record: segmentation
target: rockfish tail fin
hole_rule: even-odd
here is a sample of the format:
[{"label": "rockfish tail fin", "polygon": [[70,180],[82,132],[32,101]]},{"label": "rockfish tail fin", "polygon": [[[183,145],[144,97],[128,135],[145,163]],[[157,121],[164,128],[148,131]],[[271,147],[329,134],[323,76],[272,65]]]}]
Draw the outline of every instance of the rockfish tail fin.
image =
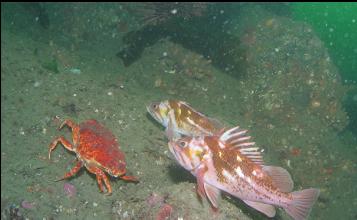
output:
[{"label": "rockfish tail fin", "polygon": [[286,212],[295,220],[303,220],[307,219],[312,207],[317,199],[319,195],[319,189],[310,188],[312,189],[307,189],[300,191],[292,192],[291,194],[293,199],[292,200],[285,209]]}]

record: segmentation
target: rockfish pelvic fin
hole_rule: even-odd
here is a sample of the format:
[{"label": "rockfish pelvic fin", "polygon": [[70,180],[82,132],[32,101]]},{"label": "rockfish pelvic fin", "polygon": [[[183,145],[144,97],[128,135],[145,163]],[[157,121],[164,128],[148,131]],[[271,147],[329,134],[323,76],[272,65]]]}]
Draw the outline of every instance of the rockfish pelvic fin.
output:
[{"label": "rockfish pelvic fin", "polygon": [[220,198],[220,189],[217,188],[207,183],[204,183],[204,186],[205,192],[209,200],[214,208],[218,208],[218,202]]}]

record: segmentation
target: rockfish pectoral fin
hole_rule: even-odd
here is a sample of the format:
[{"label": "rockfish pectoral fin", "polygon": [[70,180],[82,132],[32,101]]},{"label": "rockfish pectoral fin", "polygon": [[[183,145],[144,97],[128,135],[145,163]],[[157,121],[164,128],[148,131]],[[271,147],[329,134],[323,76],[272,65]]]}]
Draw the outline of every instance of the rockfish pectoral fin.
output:
[{"label": "rockfish pectoral fin", "polygon": [[174,141],[179,139],[180,137],[181,139],[181,135],[173,130],[174,129],[170,126],[170,122],[168,127],[167,127],[165,131],[165,135],[169,141]]},{"label": "rockfish pectoral fin", "polygon": [[307,219],[312,207],[317,199],[319,195],[319,189],[315,189],[311,188],[312,189],[307,189],[300,191],[293,192],[291,193],[292,197],[292,201],[288,204],[286,208],[284,208],[287,213],[295,220],[302,220]]},{"label": "rockfish pectoral fin", "polygon": [[274,217],[276,213],[275,207],[271,205],[263,203],[246,200],[243,200],[246,204],[255,209],[261,212],[269,217]]},{"label": "rockfish pectoral fin", "polygon": [[206,194],[204,186],[205,182],[204,180],[204,176],[207,170],[207,167],[205,165],[201,165],[196,169],[195,174],[196,172],[197,186],[197,191],[198,195],[202,198],[206,198]]},{"label": "rockfish pectoral fin", "polygon": [[289,173],[286,169],[280,167],[274,166],[263,166],[263,171],[267,173],[272,179],[274,186],[278,188],[281,192],[291,192],[293,188],[293,184],[294,185],[291,177]]},{"label": "rockfish pectoral fin", "polygon": [[[165,131],[165,134],[166,136],[170,141],[179,139],[180,137],[181,139],[181,135],[174,129],[178,129],[175,126],[175,122],[172,121],[172,116],[170,116],[168,121],[168,125]],[[171,111],[170,110],[169,115],[172,115],[173,113],[173,111]]]},{"label": "rockfish pectoral fin", "polygon": [[220,198],[220,190],[217,188],[207,183],[204,183],[204,186],[205,192],[209,200],[214,208],[218,208],[218,202]]}]

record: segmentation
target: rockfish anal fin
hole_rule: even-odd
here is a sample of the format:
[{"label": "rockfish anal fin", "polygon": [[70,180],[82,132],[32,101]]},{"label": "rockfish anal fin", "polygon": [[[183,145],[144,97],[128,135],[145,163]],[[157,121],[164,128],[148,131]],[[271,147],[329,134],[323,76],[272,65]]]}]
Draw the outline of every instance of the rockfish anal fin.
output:
[{"label": "rockfish anal fin", "polygon": [[246,204],[255,209],[263,213],[269,217],[274,217],[276,213],[274,206],[268,204],[257,202],[255,202],[247,200],[243,200]]}]

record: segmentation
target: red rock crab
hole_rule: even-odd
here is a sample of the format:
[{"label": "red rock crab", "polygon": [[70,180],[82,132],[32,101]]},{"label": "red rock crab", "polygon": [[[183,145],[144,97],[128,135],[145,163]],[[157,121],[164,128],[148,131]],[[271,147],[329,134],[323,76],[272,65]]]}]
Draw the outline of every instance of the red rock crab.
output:
[{"label": "red rock crab", "polygon": [[71,143],[62,136],[55,138],[49,146],[49,160],[51,153],[55,148],[59,142],[68,150],[76,153],[77,159],[76,165],[68,172],[64,176],[61,180],[74,176],[84,165],[88,171],[96,175],[96,177],[100,191],[104,192],[103,181],[106,187],[108,195],[112,193],[112,189],[107,176],[104,172],[106,172],[112,176],[119,177],[124,180],[137,182],[138,181],[136,177],[126,175],[126,165],[124,153],[120,150],[118,141],[112,133],[112,132],[95,120],[88,120],[77,125],[73,120],[68,119],[63,122],[59,128],[59,130],[66,125],[72,129],[72,134],[73,144]]}]

